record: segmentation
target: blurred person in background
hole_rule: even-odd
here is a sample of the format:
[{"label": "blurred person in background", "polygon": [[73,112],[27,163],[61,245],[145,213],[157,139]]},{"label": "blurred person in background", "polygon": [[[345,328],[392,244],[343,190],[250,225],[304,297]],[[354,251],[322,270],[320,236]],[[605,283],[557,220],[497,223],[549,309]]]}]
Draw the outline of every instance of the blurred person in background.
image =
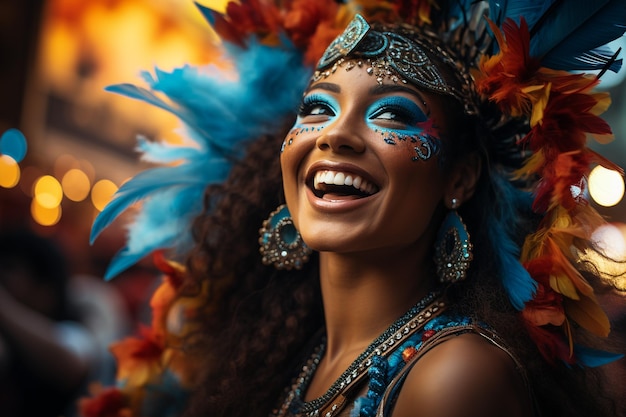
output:
[{"label": "blurred person in background", "polygon": [[24,417],[69,416],[74,414],[74,400],[85,387],[86,381],[105,378],[113,360],[106,362],[106,347],[112,338],[119,337],[120,322],[118,309],[114,308],[117,298],[110,286],[103,293],[100,283],[88,276],[72,277],[68,265],[68,259],[52,239],[42,237],[29,230],[0,231],[0,408],[4,417]]}]

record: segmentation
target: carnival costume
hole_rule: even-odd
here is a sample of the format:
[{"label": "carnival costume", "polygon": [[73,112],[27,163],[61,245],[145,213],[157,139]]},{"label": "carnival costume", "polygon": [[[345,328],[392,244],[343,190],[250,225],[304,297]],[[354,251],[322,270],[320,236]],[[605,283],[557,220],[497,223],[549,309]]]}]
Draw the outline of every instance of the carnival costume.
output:
[{"label": "carnival costume", "polygon": [[[194,387],[194,373],[181,352],[169,347],[195,325],[192,319],[172,325],[171,317],[191,317],[199,305],[175,297],[185,271],[178,263],[191,246],[191,220],[201,212],[205,187],[225,180],[231,164],[245,153],[246,144],[263,135],[283,132],[285,121],[291,119],[308,82],[359,64],[380,81],[407,83],[461,102],[465,114],[480,118],[493,136],[489,145],[498,156],[489,167],[492,185],[501,198],[493,203],[487,228],[494,243],[502,284],[546,361],[596,367],[617,357],[576,344],[575,330],[577,326],[601,337],[609,334],[609,321],[597,302],[591,286],[578,271],[577,259],[593,248],[590,234],[605,222],[587,201],[586,178],[593,163],[622,170],[585,146],[588,136],[604,143],[612,137],[611,129],[599,116],[610,104],[608,94],[593,91],[604,71],[618,71],[622,61],[604,45],[626,32],[626,6],[622,0],[595,2],[578,0],[514,1],[345,1],[243,1],[229,3],[224,15],[204,6],[198,7],[221,39],[222,55],[232,66],[185,67],[169,72],[144,73],[149,89],[126,84],[113,86],[108,90],[151,103],[176,115],[186,127],[190,146],[174,146],[140,140],[138,145],[146,160],[165,165],[139,174],[124,185],[94,223],[92,240],[131,204],[142,202],[141,210],[129,230],[127,246],[115,257],[106,276],[108,280],[153,252],[166,277],[152,299],[153,325],[139,338],[130,338],[112,347],[119,363],[119,387],[102,390],[82,404],[86,417],[100,416],[103,408],[125,410],[129,416],[176,415],[184,405],[185,392]],[[301,397],[323,351],[323,336],[275,415],[336,415],[343,406],[334,403],[354,381],[366,372],[370,384],[366,395],[357,401],[352,415],[384,415],[388,387],[429,342],[447,329],[476,332],[500,345],[487,326],[441,312],[446,302],[432,294],[375,341],[319,402],[304,404]],[[282,268],[299,268],[311,252],[297,237],[282,207],[262,227],[260,240],[264,261]],[[438,238],[439,276],[448,286],[462,278],[472,259],[468,232],[456,217],[450,217]],[[509,226],[514,223],[517,211],[532,210],[540,219],[537,230],[518,245]],[[437,149],[427,137],[415,139],[416,160]],[[451,84],[440,71],[441,62],[459,81]],[[385,24],[405,24],[387,32]],[[585,75],[580,71],[596,71],[597,75]]]}]

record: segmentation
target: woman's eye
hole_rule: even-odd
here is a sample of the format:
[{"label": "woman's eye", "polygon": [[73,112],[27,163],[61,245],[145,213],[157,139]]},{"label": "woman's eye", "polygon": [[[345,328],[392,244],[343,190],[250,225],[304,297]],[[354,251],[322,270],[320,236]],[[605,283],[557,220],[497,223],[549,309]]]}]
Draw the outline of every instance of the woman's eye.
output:
[{"label": "woman's eye", "polygon": [[368,119],[373,123],[391,127],[397,129],[407,129],[416,127],[421,123],[427,121],[427,116],[421,108],[411,100],[401,97],[389,97],[376,102],[370,109]]},{"label": "woman's eye", "polygon": [[334,115],[331,109],[326,105],[321,104],[318,104],[310,106],[310,108],[307,112],[307,114],[312,115]]},{"label": "woman's eye", "polygon": [[331,99],[325,97],[318,94],[305,97],[300,107],[298,114],[300,118],[313,117],[315,118],[310,121],[314,122],[321,118],[322,119],[333,117],[336,115]]},{"label": "woman's eye", "polygon": [[402,120],[403,118],[397,113],[399,112],[388,110],[390,111],[385,111],[378,114],[375,118],[379,119],[390,120]]},{"label": "woman's eye", "polygon": [[415,116],[409,112],[402,109],[381,109],[376,112],[370,116],[370,120],[374,121],[378,120],[387,122],[385,121],[395,122],[408,125],[413,125],[419,122]]}]

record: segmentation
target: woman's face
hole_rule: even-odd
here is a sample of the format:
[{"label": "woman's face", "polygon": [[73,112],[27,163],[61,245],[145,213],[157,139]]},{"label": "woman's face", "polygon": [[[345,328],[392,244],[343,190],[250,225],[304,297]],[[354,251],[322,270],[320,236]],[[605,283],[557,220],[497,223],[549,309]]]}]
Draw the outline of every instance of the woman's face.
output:
[{"label": "woman's face", "polygon": [[438,166],[438,154],[441,149],[438,128],[443,122],[443,111],[435,95],[425,93],[409,85],[385,80],[381,85],[360,66],[349,71],[339,68],[335,73],[312,84],[306,92],[296,123],[285,139],[281,160],[286,201],[295,223],[305,242],[315,250],[345,253],[383,249],[397,249],[414,246],[430,247],[436,226],[431,220],[443,196],[444,178]]}]

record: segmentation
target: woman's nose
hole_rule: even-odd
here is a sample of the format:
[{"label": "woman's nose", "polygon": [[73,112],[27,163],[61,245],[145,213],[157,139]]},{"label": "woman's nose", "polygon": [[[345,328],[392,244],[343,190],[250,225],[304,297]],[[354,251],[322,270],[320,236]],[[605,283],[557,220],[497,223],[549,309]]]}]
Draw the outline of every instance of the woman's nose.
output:
[{"label": "woman's nose", "polygon": [[330,150],[337,153],[351,152],[356,153],[360,153],[364,152],[366,147],[363,139],[356,131],[356,129],[353,124],[345,120],[337,120],[336,122],[328,126],[321,132],[322,134],[317,138],[316,145],[320,150]]}]

